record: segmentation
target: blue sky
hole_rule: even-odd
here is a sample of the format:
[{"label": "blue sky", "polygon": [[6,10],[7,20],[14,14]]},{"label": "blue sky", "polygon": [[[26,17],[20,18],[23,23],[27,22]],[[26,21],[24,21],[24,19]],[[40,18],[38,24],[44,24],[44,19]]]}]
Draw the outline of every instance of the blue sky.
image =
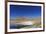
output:
[{"label": "blue sky", "polygon": [[19,5],[10,5],[10,15],[11,19],[13,19],[17,17],[15,16],[19,16],[22,17],[20,16],[30,17],[34,17],[41,16],[41,6],[31,6]]}]

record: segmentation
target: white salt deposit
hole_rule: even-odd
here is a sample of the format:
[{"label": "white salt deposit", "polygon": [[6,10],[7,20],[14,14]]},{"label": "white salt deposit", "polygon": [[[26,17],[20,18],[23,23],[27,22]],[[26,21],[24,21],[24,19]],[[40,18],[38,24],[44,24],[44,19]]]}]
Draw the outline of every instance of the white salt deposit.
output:
[{"label": "white salt deposit", "polygon": [[33,22],[29,21],[25,21],[25,22],[20,23],[23,25],[33,25]]}]

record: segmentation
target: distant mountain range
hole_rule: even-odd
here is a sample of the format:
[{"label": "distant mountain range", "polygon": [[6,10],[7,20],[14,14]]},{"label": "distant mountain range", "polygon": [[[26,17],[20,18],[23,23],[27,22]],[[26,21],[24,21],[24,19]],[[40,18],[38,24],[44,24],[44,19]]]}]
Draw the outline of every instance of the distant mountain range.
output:
[{"label": "distant mountain range", "polygon": [[10,23],[13,24],[20,23],[21,24],[22,23],[26,24],[25,21],[26,23],[27,21],[27,25],[29,21],[35,24],[36,23],[41,23],[41,18],[40,17],[32,18],[24,18],[20,17],[15,19],[10,19]]}]

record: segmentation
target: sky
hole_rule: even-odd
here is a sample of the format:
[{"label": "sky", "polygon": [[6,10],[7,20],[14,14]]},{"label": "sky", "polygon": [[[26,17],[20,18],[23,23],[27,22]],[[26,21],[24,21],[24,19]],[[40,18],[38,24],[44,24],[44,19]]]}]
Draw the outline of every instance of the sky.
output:
[{"label": "sky", "polygon": [[14,19],[18,16],[23,17],[23,16],[28,17],[36,17],[41,16],[41,6],[32,6],[20,5],[10,5],[10,18],[13,19]]}]

